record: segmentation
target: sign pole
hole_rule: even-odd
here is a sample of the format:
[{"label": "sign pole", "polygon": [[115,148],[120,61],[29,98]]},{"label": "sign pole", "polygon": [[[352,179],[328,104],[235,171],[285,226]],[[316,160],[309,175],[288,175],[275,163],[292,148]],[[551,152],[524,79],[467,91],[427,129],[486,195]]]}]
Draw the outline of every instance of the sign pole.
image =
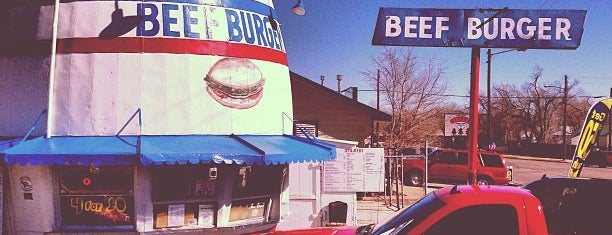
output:
[{"label": "sign pole", "polygon": [[468,184],[472,185],[476,185],[476,164],[480,164],[477,157],[478,133],[478,125],[479,83],[480,59],[480,47],[472,47],[471,56],[470,91],[470,102],[469,121],[468,142]]}]

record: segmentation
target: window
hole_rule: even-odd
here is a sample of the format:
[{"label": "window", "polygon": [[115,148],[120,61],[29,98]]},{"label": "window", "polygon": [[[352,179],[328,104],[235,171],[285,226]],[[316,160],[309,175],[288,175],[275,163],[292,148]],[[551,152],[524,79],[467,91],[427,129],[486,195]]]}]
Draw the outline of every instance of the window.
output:
[{"label": "window", "polygon": [[379,223],[373,228],[372,234],[409,234],[411,230],[434,212],[446,205],[433,193],[429,193],[419,200],[410,206],[403,209],[399,212],[392,216],[387,218],[386,221]]},{"label": "window", "polygon": [[269,198],[260,198],[241,200],[233,201],[231,206],[229,222],[245,221],[263,222],[266,214],[267,208],[269,204]]},{"label": "window", "polygon": [[153,201],[168,201],[201,198],[213,198],[216,194],[217,168],[215,167],[200,165],[194,165],[190,166],[161,166],[153,168]]},{"label": "window", "polygon": [[213,227],[215,224],[215,218],[217,207],[217,178],[218,176],[217,167],[209,165],[190,165],[186,166],[156,166],[152,168],[153,180],[152,196],[154,207],[154,228],[191,227],[197,228],[204,227]]},{"label": "window", "polygon": [[229,223],[236,224],[241,224],[257,222],[264,222],[270,210],[269,208],[273,195],[280,194],[281,181],[284,164],[277,166],[241,166],[238,171],[234,181],[232,196],[232,203],[229,218]]},{"label": "window", "polygon": [[233,198],[240,198],[258,196],[268,196],[279,191],[281,174],[283,168],[276,166],[241,166],[234,181],[233,194]]},{"label": "window", "polygon": [[482,162],[483,166],[490,167],[504,167],[504,163],[502,161],[501,157],[497,155],[483,154],[481,154]]},{"label": "window", "polygon": [[59,172],[60,200],[61,225],[67,228],[85,228],[95,226],[103,227],[134,226],[133,172],[132,168],[122,167],[98,167],[92,166],[88,167],[82,166],[76,167],[72,166],[70,167],[60,167]]},{"label": "window", "polygon": [[511,205],[485,205],[481,206],[475,206],[463,208],[453,212],[439,221],[423,234],[428,235],[468,234],[473,235],[488,235],[492,234],[501,235],[518,235],[519,233],[517,215],[518,217],[516,210]]},{"label": "window", "polygon": [[309,136],[313,136],[317,137],[318,135],[318,123],[315,121],[301,121],[294,124],[294,129],[293,131],[294,135],[305,137]]},{"label": "window", "polygon": [[454,164],[456,160],[457,156],[456,153],[452,152],[442,152],[438,157],[439,162],[441,163],[450,164]]},{"label": "window", "polygon": [[466,153],[461,152],[459,153],[458,154],[458,159],[456,164],[459,165],[467,165],[468,163],[468,154]]}]

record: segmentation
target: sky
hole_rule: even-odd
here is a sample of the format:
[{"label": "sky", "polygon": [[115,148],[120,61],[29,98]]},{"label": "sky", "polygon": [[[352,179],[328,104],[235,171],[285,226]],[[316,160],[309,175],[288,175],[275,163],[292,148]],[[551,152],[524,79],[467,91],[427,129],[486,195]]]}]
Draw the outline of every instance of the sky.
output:
[{"label": "sky", "polygon": [[[533,10],[556,9],[587,10],[581,44],[576,50],[532,49],[522,52],[514,51],[493,55],[491,62],[491,86],[506,84],[519,86],[530,81],[530,77],[536,65],[543,69],[542,83],[556,83],[562,86],[564,74],[571,82],[578,79],[578,87],[591,96],[609,96],[612,88],[612,31],[610,27],[612,23],[612,0],[602,0],[581,1],[573,0],[483,0],[479,1],[451,0],[303,0],[306,12],[303,16],[296,15],[290,9],[298,0],[273,0],[277,16],[281,26],[290,70],[319,83],[321,75],[326,76],[325,86],[337,91],[336,75],[342,75],[341,89],[359,87],[359,101],[368,105],[375,106],[375,94],[374,89],[361,73],[374,67],[372,59],[386,50],[384,46],[371,45],[372,38],[378,13],[380,7],[407,8],[474,9],[483,8],[499,9],[503,8]],[[466,107],[470,102],[468,97],[470,86],[470,65],[471,48],[412,47],[413,54],[422,59],[432,58],[440,62],[445,69],[445,76],[448,82],[448,93],[450,101]],[[486,92],[487,48],[480,48],[480,92]],[[492,53],[504,51],[506,48],[493,48]]]}]

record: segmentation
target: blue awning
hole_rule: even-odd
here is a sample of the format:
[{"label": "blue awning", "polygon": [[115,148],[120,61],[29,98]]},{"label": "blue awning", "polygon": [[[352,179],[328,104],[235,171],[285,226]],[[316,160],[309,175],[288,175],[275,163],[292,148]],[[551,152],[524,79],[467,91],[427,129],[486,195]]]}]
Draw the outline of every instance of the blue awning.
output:
[{"label": "blue awning", "polygon": [[21,139],[10,139],[8,140],[4,140],[0,141],[0,153],[2,153],[2,151],[12,147],[20,143]]},{"label": "blue awning", "polygon": [[282,135],[199,135],[197,136],[142,136],[141,161],[142,165],[181,164],[216,163],[258,165],[285,164],[284,163],[312,161],[323,161],[335,159],[335,146],[317,141],[295,136]]},{"label": "blue awning", "polygon": [[68,136],[66,137],[57,137],[47,138],[41,137],[33,139],[17,145],[4,151],[4,160],[6,164],[12,165],[17,163],[21,165],[31,164],[32,165],[87,165],[91,164],[98,165],[133,165],[137,163],[136,145],[137,139],[133,137],[97,136],[77,137]]},{"label": "blue awning", "polygon": [[4,160],[6,164],[57,165],[136,165],[139,161],[143,165],[177,165],[206,163],[260,165],[268,165],[310,161],[324,161],[334,159],[336,155],[335,146],[312,139],[286,135],[191,135],[187,136],[104,136],[36,138],[25,142],[4,151]]}]

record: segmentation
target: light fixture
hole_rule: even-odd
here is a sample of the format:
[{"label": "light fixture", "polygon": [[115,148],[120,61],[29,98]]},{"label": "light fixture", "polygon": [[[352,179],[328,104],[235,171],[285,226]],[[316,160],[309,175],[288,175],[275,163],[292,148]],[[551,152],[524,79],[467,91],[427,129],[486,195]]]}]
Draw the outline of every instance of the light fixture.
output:
[{"label": "light fixture", "polygon": [[297,4],[296,4],[292,7],[292,11],[296,14],[300,16],[302,16],[306,13],[305,12],[304,6],[302,0],[298,0]]},{"label": "light fixture", "polygon": [[127,33],[138,26],[143,21],[144,17],[143,15],[125,16],[123,15],[123,11],[118,5],[118,0],[115,0],[115,11],[112,12],[111,19],[111,23],[105,28],[100,32],[99,37],[102,39],[110,39],[119,37]]},{"label": "light fixture", "polygon": [[278,30],[278,24],[274,16],[274,11],[273,13],[272,8],[270,8],[270,14],[268,16],[268,20],[273,30]]}]

